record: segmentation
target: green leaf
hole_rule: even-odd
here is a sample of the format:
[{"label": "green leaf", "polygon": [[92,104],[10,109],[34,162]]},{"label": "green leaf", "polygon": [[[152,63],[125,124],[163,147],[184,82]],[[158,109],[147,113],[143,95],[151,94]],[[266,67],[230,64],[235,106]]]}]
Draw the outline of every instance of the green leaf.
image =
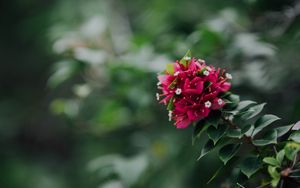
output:
[{"label": "green leaf", "polygon": [[224,111],[224,112],[229,113],[235,115],[239,113],[241,113],[247,109],[257,103],[255,102],[250,100],[247,100],[239,102],[235,109],[233,110],[228,111]]},{"label": "green leaf", "polygon": [[[261,103],[263,104],[256,105],[251,107],[240,115],[240,117],[242,120],[248,120],[254,117],[261,112],[264,107],[266,103]],[[239,114],[237,114],[238,115],[239,117]]]},{"label": "green leaf", "polygon": [[224,166],[222,166],[217,169],[217,170],[209,180],[207,183],[208,184],[216,178],[216,177],[222,169]]},{"label": "green leaf", "polygon": [[290,131],[294,124],[289,125],[276,128],[277,132],[278,135],[276,136],[280,137],[284,135]]},{"label": "green leaf", "polygon": [[276,156],[276,159],[279,163],[281,165],[285,155],[285,150],[283,149],[279,151]]},{"label": "green leaf", "polygon": [[246,125],[246,126],[242,128],[241,132],[243,133],[241,134],[247,135],[245,136],[250,137],[251,136],[254,129],[254,125],[250,124]]},{"label": "green leaf", "polygon": [[274,129],[273,129],[269,131],[264,134],[261,139],[253,140],[252,143],[256,146],[263,146],[271,144],[276,144],[277,142],[277,131]]},{"label": "green leaf", "polygon": [[280,179],[280,173],[275,169],[278,167],[268,166],[268,171],[270,175],[272,178],[272,186],[275,187],[276,187]]},{"label": "green leaf", "polygon": [[214,147],[214,143],[213,141],[209,139],[204,146],[201,151],[201,153],[197,160],[199,160],[207,154],[214,149],[215,145]]},{"label": "green leaf", "polygon": [[244,100],[246,101],[241,101],[238,105],[236,109],[238,111],[245,110],[246,108],[251,106],[252,105],[256,104],[256,102],[254,101],[248,100]]},{"label": "green leaf", "polygon": [[171,75],[175,74],[174,73],[174,63],[169,63],[167,64],[166,65],[166,72]]},{"label": "green leaf", "polygon": [[167,110],[172,111],[174,108],[174,95],[169,101],[167,106]]},{"label": "green leaf", "polygon": [[266,115],[265,115],[261,117],[256,121],[254,125],[255,127],[254,132],[253,130],[252,137],[253,137],[263,129],[275,121],[279,120],[280,118],[274,115],[268,114]]},{"label": "green leaf", "polygon": [[209,115],[206,119],[208,123],[209,124],[215,126],[213,127],[218,127],[219,121],[220,123],[221,115],[222,115],[221,111],[217,110],[213,110],[215,111],[211,111]]},{"label": "green leaf", "polygon": [[178,79],[179,78],[175,78],[172,82],[168,87],[170,89],[174,89],[177,83]]},{"label": "green leaf", "polygon": [[240,167],[242,173],[246,175],[249,178],[261,168],[261,163],[257,156],[252,156],[247,158],[242,162],[242,163]]},{"label": "green leaf", "polygon": [[229,144],[224,146],[220,149],[219,153],[219,157],[224,164],[225,166],[226,164],[238,151],[241,145],[242,144]]},{"label": "green leaf", "polygon": [[226,136],[230,137],[231,138],[239,138],[240,139],[243,135],[241,131],[241,129],[229,129],[226,134]]},{"label": "green leaf", "polygon": [[271,177],[274,179],[280,178],[280,174],[279,173],[276,169],[278,167],[268,166],[268,171]]},{"label": "green leaf", "polygon": [[290,135],[289,140],[292,140],[298,143],[300,143],[300,130],[298,130],[294,132]]},{"label": "green leaf", "polygon": [[278,160],[273,157],[265,157],[263,160],[264,163],[268,164],[273,166],[280,167],[280,162],[279,164]]},{"label": "green leaf", "polygon": [[207,121],[201,120],[199,122],[198,121],[196,125],[195,125],[193,134],[192,139],[192,143],[193,145],[198,137],[199,139],[202,134],[210,125],[205,122]]},{"label": "green leaf", "polygon": [[299,152],[300,148],[300,144],[296,142],[290,142],[286,144],[284,148],[285,154],[286,157],[290,160],[294,160],[295,155]]},{"label": "green leaf", "polygon": [[224,107],[225,112],[226,110],[230,110],[236,107],[238,104],[240,100],[240,97],[239,96],[234,94],[231,94],[229,95],[224,98],[226,100],[224,100],[226,105]]},{"label": "green leaf", "polygon": [[192,57],[191,51],[189,50],[188,50],[182,59],[181,59],[179,63],[185,66],[187,66],[187,62],[189,62],[189,61]]},{"label": "green leaf", "polygon": [[225,133],[227,129],[227,126],[223,124],[221,124],[216,128],[213,126],[208,127],[207,132],[208,136],[212,141],[213,139],[214,145],[218,142],[218,141]]}]

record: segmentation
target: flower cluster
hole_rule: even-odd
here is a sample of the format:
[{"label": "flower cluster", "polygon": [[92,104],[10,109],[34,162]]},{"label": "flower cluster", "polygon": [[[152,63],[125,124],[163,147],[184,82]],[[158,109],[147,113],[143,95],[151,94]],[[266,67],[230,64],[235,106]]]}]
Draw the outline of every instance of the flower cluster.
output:
[{"label": "flower cluster", "polygon": [[190,123],[204,118],[208,116],[211,110],[217,110],[223,107],[225,104],[224,100],[220,97],[221,94],[229,90],[231,86],[230,80],[232,79],[232,76],[224,70],[219,68],[217,70],[215,67],[206,65],[204,60],[193,58],[187,55],[181,60],[167,65],[167,69],[163,72],[164,74],[158,76],[158,89],[162,91],[156,95],[158,101],[159,100],[166,105],[169,111],[169,120],[175,120],[175,126],[178,128],[186,128]]}]

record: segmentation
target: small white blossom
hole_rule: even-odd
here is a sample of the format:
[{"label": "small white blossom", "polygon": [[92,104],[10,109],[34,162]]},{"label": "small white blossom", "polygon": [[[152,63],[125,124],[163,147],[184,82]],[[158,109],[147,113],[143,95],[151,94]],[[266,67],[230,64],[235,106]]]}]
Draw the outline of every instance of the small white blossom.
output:
[{"label": "small white blossom", "polygon": [[158,81],[157,86],[160,86],[161,84],[161,82],[159,82]]},{"label": "small white blossom", "polygon": [[211,102],[210,101],[206,101],[205,103],[205,107],[208,108],[212,107],[211,106]]},{"label": "small white blossom", "polygon": [[227,79],[232,79],[232,75],[228,73],[225,74],[225,75]]},{"label": "small white blossom", "polygon": [[217,101],[219,105],[222,105],[223,101],[222,99],[218,99],[218,101]]},{"label": "small white blossom", "polygon": [[186,56],[185,55],[184,60],[190,60],[192,58],[188,56]]},{"label": "small white blossom", "polygon": [[206,70],[211,71],[213,70],[208,66],[207,65]]},{"label": "small white blossom", "polygon": [[178,71],[177,70],[174,74],[174,76],[178,76],[180,72]]},{"label": "small white blossom", "polygon": [[182,91],[180,88],[177,88],[175,92],[177,95],[180,95]]},{"label": "small white blossom", "polygon": [[209,74],[209,71],[206,70],[202,73],[206,76],[210,75]]},{"label": "small white blossom", "polygon": [[156,93],[156,99],[159,100],[160,98],[160,97],[159,93]]},{"label": "small white blossom", "polygon": [[172,111],[169,111],[168,115],[169,119],[170,122],[172,119]]}]

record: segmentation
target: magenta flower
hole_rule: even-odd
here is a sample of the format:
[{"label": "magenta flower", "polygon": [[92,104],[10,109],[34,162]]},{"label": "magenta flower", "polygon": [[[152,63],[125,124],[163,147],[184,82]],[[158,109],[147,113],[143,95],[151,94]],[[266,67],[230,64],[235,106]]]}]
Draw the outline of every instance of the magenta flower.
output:
[{"label": "magenta flower", "polygon": [[[228,81],[232,79],[232,77],[229,73],[225,73],[225,70],[206,65],[203,60],[192,58],[186,55],[183,59],[172,64],[168,64],[164,74],[158,76],[158,87],[161,91],[161,93],[157,95],[157,99],[162,103],[168,106],[170,120],[175,120],[175,126],[178,128],[186,128],[191,123],[207,117],[212,110],[218,110],[224,106],[225,104],[224,100],[219,96],[230,89],[231,85]],[[159,100],[161,96],[163,100]]]}]

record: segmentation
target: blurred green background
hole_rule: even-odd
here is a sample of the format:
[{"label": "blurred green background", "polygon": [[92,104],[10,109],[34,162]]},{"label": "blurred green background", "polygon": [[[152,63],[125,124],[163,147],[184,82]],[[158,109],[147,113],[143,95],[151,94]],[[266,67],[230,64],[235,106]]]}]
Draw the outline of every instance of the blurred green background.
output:
[{"label": "blurred green background", "polygon": [[163,69],[165,64],[183,56],[188,49],[192,50],[194,56],[203,58],[210,64],[225,68],[231,72],[234,78],[233,91],[241,95],[243,99],[250,99],[268,103],[266,111],[282,117],[282,123],[290,123],[300,120],[300,2],[292,0],[209,0],[59,0],[17,0],[2,2],[0,38],[1,65],[0,100],[0,188],[72,188],[76,187],[123,188],[129,187],[138,188],[184,188],[233,186],[231,178],[237,170],[224,169],[216,180],[208,185],[206,183],[221,163],[213,153],[198,162],[196,160],[200,152],[201,141],[192,146],[191,141],[192,127],[184,130],[177,130],[167,119],[167,111],[155,100],[157,72]]}]

